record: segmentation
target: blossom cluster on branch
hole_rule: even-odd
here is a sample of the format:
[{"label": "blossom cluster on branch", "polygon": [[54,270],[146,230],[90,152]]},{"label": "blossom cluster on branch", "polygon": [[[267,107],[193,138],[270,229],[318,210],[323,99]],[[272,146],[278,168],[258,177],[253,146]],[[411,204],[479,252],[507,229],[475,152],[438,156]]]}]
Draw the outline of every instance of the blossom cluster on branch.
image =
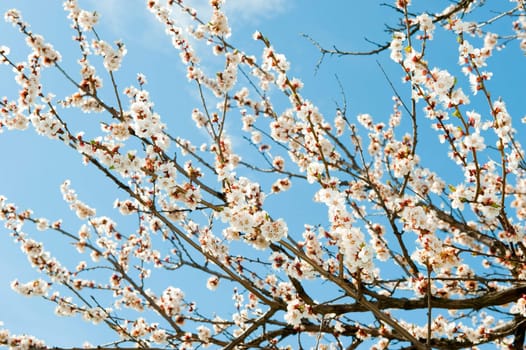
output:
[{"label": "blossom cluster on branch", "polygon": [[[210,18],[187,5],[185,0],[145,0],[145,8],[160,22],[200,102],[187,117],[209,140],[200,146],[169,129],[173,119],[157,110],[145,75],[138,74],[135,86],[119,87],[117,73],[126,63],[127,48],[123,42],[110,43],[101,38],[96,30],[101,14],[81,8],[78,0],[63,1],[79,53],[78,74],[68,71],[60,53],[42,35],[34,33],[19,11],[11,9],[4,16],[19,32],[31,52],[23,62],[14,61],[10,48],[0,45],[0,64],[12,71],[18,87],[17,96],[0,98],[0,130],[33,130],[79,154],[83,162],[96,170],[122,193],[113,203],[117,213],[112,218],[102,215],[78,194],[68,179],[60,187],[64,201],[82,223],[78,229],[64,221],[43,218],[0,197],[0,219],[40,278],[29,281],[12,281],[12,290],[29,297],[39,297],[56,305],[55,314],[107,326],[115,333],[114,341],[100,348],[168,348],[283,349],[307,346],[317,349],[391,348],[436,349],[474,348],[486,344],[522,350],[526,328],[526,163],[517,125],[526,122],[509,113],[505,98],[491,93],[490,58],[514,45],[526,53],[526,13],[524,0],[511,0],[500,13],[484,18],[485,1],[472,0],[446,1],[440,13],[413,11],[419,1],[397,0],[390,7],[400,18],[398,27],[389,28],[390,40],[376,50],[396,64],[404,85],[394,90],[391,115],[384,118],[363,113],[352,117],[345,108],[324,112],[304,94],[304,82],[290,74],[292,64],[262,32],[252,35],[262,51],[253,55],[230,41],[232,31],[221,0],[210,0]],[[303,231],[293,228],[287,202],[278,210],[267,203],[296,189],[309,193],[322,214],[305,218]],[[455,178],[421,158],[421,137],[435,132],[450,164],[461,175]],[[431,51],[440,31],[447,33],[458,49],[457,70],[435,66]],[[201,309],[204,300],[193,300],[194,289],[203,287],[215,299],[223,284],[233,288],[228,312]],[[30,336],[12,334],[0,328],[0,344],[15,349],[41,349],[54,346]],[[73,265],[63,261],[35,237],[35,231],[44,231],[70,243]],[[56,74],[72,92],[57,98],[42,78],[44,70]],[[74,130],[68,122],[82,113],[90,115],[89,123],[99,126],[99,132]],[[492,32],[494,22],[507,23],[508,33]],[[219,62],[217,71],[205,65],[204,54]],[[356,53],[325,49],[318,45],[323,54],[352,55]],[[204,276],[202,287],[188,281],[190,274]],[[119,223],[129,217],[136,218],[133,231]],[[194,23],[187,29],[180,20],[181,13]]]}]

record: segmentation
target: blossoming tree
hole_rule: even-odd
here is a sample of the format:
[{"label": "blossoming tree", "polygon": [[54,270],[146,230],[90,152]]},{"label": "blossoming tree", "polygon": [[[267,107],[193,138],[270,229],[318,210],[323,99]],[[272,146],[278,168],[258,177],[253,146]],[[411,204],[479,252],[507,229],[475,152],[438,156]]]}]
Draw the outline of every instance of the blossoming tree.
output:
[{"label": "blossoming tree", "polygon": [[[400,17],[399,27],[388,28],[390,40],[369,53],[346,52],[317,45],[322,55],[389,54],[406,84],[393,89],[394,105],[388,119],[364,114],[350,116],[345,108],[323,112],[302,93],[303,81],[290,75],[287,57],[273,48],[271,39],[258,32],[253,35],[262,51],[255,55],[229,42],[231,31],[220,0],[210,0],[211,18],[204,18],[182,0],[146,0],[145,7],[162,25],[201,101],[189,116],[208,138],[207,144],[197,145],[168,128],[174,119],[156,112],[145,75],[138,73],[136,85],[120,88],[115,74],[125,63],[125,43],[110,44],[96,32],[99,14],[80,8],[76,0],[65,0],[64,5],[79,50],[78,63],[80,74],[70,71],[57,49],[27,24],[18,10],[9,10],[4,18],[20,31],[31,51],[25,62],[15,61],[8,47],[0,46],[2,69],[12,69],[18,88],[17,97],[4,97],[0,102],[0,125],[3,130],[32,130],[78,152],[85,163],[101,172],[100,180],[112,183],[121,192],[114,204],[120,214],[112,218],[100,215],[65,181],[61,187],[63,198],[83,224],[75,228],[64,221],[45,218],[0,196],[0,220],[41,277],[30,281],[14,280],[11,287],[18,293],[55,303],[57,316],[79,317],[115,331],[115,340],[103,347],[265,349],[312,347],[343,349],[366,348],[457,349],[493,344],[522,350],[526,325],[526,170],[523,150],[514,124],[522,122],[508,114],[505,99],[495,99],[486,62],[496,50],[516,46],[526,52],[526,16],[524,0],[512,0],[498,13],[484,13],[484,1],[464,0],[445,2],[443,10],[432,13],[415,11],[410,0],[396,0],[391,11]],[[283,196],[298,187],[323,208],[320,217],[306,217],[303,230],[292,230],[288,205],[270,209],[266,200]],[[422,133],[435,133],[461,177],[452,179],[438,168],[422,166],[419,143]],[[463,74],[456,75],[436,65],[427,56],[437,31],[453,33],[458,49],[458,62]],[[210,297],[223,299],[213,291],[223,284],[233,292],[221,307],[200,307],[208,301],[194,299],[194,275],[206,276]],[[63,262],[35,236],[38,230],[71,243],[74,264]],[[33,349],[54,346],[29,335],[17,335],[1,329],[0,344],[14,348]],[[49,70],[62,77],[72,93],[57,98],[40,77]],[[101,127],[98,131],[72,130],[69,121],[81,112],[91,114],[90,121]],[[192,27],[182,28],[174,10],[180,10],[193,21]],[[221,69],[206,67],[200,58],[211,55],[221,62]],[[118,222],[134,216],[135,227],[121,229]],[[481,100],[476,109],[469,104],[471,99]],[[505,32],[491,31],[497,22]]]}]

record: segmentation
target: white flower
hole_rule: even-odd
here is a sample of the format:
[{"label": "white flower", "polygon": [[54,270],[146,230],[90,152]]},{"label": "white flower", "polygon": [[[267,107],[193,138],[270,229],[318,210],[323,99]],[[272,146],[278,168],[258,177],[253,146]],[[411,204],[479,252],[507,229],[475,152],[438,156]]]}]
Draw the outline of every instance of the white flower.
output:
[{"label": "white flower", "polygon": [[432,34],[435,28],[435,26],[433,22],[431,17],[426,13],[425,13],[416,17],[417,22],[419,23],[419,27],[421,31],[425,31],[431,40]]},{"label": "white flower", "polygon": [[226,37],[230,36],[231,32],[230,28],[228,24],[228,20],[224,13],[216,9],[215,9],[213,13],[212,17],[208,23],[210,32],[214,35]]},{"label": "white flower", "polygon": [[151,333],[150,340],[155,343],[160,344],[162,344],[166,342],[168,337],[166,331],[162,329],[157,329]]},{"label": "white flower", "polygon": [[208,343],[210,339],[211,335],[211,331],[210,329],[202,325],[197,327],[199,339],[205,343]]},{"label": "white flower", "polygon": [[48,220],[44,218],[41,218],[37,220],[37,228],[39,231],[43,231],[47,229],[48,229],[49,225],[49,221]]},{"label": "white flower", "polygon": [[252,131],[251,136],[251,140],[254,144],[258,144],[261,143],[262,139],[262,135],[261,132],[257,131]]},{"label": "white flower", "polygon": [[526,316],[526,295],[522,295],[512,307],[511,306],[510,312],[514,314],[521,314],[522,316]]},{"label": "white flower", "polygon": [[484,141],[484,139],[478,132],[468,135],[466,135],[463,140],[465,147],[471,150],[480,151],[486,148]]},{"label": "white flower", "polygon": [[403,60],[402,51],[403,47],[403,43],[405,39],[405,34],[401,32],[396,32],[394,33],[393,34],[393,38],[390,44],[390,48],[391,52],[390,57],[393,61],[397,62],[401,62]]},{"label": "white flower", "polygon": [[307,181],[312,184],[320,179],[324,171],[324,167],[323,164],[316,162],[312,162],[308,164],[307,169]]},{"label": "white flower", "polygon": [[281,218],[273,221],[269,220],[267,221],[260,227],[262,235],[269,241],[274,242],[278,241],[286,237],[288,232],[288,228],[286,222]]},{"label": "white flower", "polygon": [[206,285],[208,289],[212,291],[216,290],[219,284],[219,278],[216,276],[212,276],[207,280],[207,284]]},{"label": "white flower", "polygon": [[94,25],[98,22],[99,18],[99,14],[96,12],[91,12],[83,10],[81,10],[78,16],[78,22],[80,26],[84,31],[88,31],[92,29]]},{"label": "white flower", "polygon": [[181,313],[184,294],[179,288],[169,287],[165,289],[165,290],[160,298],[158,303],[161,308],[167,315],[171,316],[175,316]]},{"label": "white flower", "polygon": [[43,296],[47,295],[47,292],[49,288],[49,284],[45,281],[41,279],[38,279],[22,284],[17,280],[14,280],[11,284],[11,288],[15,291],[23,295],[28,296]]}]

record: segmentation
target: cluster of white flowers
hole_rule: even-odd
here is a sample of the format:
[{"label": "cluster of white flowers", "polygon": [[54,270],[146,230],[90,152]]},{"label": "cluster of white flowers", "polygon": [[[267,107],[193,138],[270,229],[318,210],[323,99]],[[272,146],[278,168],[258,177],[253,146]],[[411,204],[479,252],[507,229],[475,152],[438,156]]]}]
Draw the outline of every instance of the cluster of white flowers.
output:
[{"label": "cluster of white flowers", "polygon": [[295,298],[287,302],[287,311],[284,317],[287,323],[292,326],[296,328],[300,328],[301,323],[305,320],[317,320],[316,314],[312,312],[311,307],[307,304],[301,301],[300,299]]},{"label": "cluster of white flowers", "polygon": [[304,241],[302,245],[305,251],[305,254],[317,264],[322,265],[324,261],[323,257],[323,253],[322,244],[315,233],[313,227],[306,225],[305,230],[303,234]]},{"label": "cluster of white flowers", "polygon": [[365,280],[370,280],[374,278],[378,272],[373,263],[373,249],[366,243],[364,234],[359,227],[353,226],[354,218],[348,211],[345,204],[345,193],[329,188],[322,188],[316,194],[314,199],[325,204],[328,208],[328,216],[331,227],[329,234],[331,238],[335,240],[343,257],[343,262],[350,273],[355,277]]},{"label": "cluster of white flowers", "polygon": [[[45,342],[32,336],[26,335],[17,335],[11,334],[7,329],[0,328],[0,346],[6,346],[11,349],[18,350],[28,350],[38,348],[42,349],[47,347],[46,346]],[[2,327],[4,323],[0,322],[0,327]]]},{"label": "cluster of white flowers", "polygon": [[[285,271],[287,275],[298,280],[311,280],[319,276],[319,275],[311,263],[299,258],[291,259],[283,253],[275,252],[270,255],[269,260],[271,261],[273,269]],[[313,260],[321,266],[322,266],[326,263],[320,259],[321,255],[321,251],[319,256],[315,256],[311,253],[308,254],[308,257]],[[283,297],[282,295],[279,296]]]},{"label": "cluster of white flowers", "polygon": [[511,308],[510,311],[511,313],[515,314],[519,314],[523,316],[526,316],[526,295],[522,295]]},{"label": "cluster of white flowers", "polygon": [[[492,76],[492,72],[482,71],[482,73],[479,69],[486,66],[486,61],[491,55],[492,51],[491,46],[480,49],[479,48],[475,48],[465,39],[459,47],[459,62],[463,65],[463,72],[468,76],[473,94],[475,95],[476,93],[484,88],[484,81],[490,80]],[[492,45],[488,41],[487,44]]]},{"label": "cluster of white flowers", "polygon": [[155,135],[161,134],[165,126],[160,120],[160,116],[157,114],[152,112],[151,105],[148,100],[145,92],[141,92],[141,96],[137,96],[135,101],[130,105],[130,115],[133,121],[130,125],[134,130],[136,135],[140,137],[150,138]]},{"label": "cluster of white flowers", "polygon": [[86,308],[81,310],[80,312],[82,316],[82,317],[85,321],[90,322],[96,325],[104,321],[108,316],[111,312],[111,309],[103,309],[99,307],[94,307],[92,308]]},{"label": "cluster of white flowers", "polygon": [[231,32],[226,15],[222,12],[218,5],[216,6],[213,11],[212,17],[208,23],[208,28],[211,34],[217,36],[225,37],[226,38],[230,36]]},{"label": "cluster of white flowers", "polygon": [[[99,19],[98,13],[81,9],[75,0],[63,2],[81,50],[80,77],[74,93],[55,103],[52,95],[43,96],[41,69],[59,65],[61,55],[39,35],[33,34],[16,10],[9,10],[5,18],[22,31],[32,52],[26,61],[16,65],[9,59],[10,49],[0,45],[0,62],[12,66],[20,91],[17,101],[0,100],[0,126],[23,130],[31,124],[39,134],[66,142],[115,181],[130,196],[114,203],[121,215],[135,214],[139,222],[136,232],[118,232],[116,222],[82,202],[66,180],[61,187],[64,199],[83,222],[75,235],[44,218],[34,219],[30,211],[20,212],[0,196],[0,216],[34,267],[48,276],[24,284],[15,279],[11,288],[24,295],[45,296],[55,303],[57,316],[81,315],[86,322],[116,322],[115,330],[123,339],[144,348],[152,343],[189,348],[198,343],[203,347],[224,342],[221,333],[241,337],[264,313],[265,297],[280,308],[279,314],[296,332],[318,323],[322,332],[332,328],[334,337],[346,336],[352,327],[358,340],[378,336],[375,349],[391,347],[397,324],[417,339],[425,339],[430,328],[433,336],[461,339],[472,342],[485,341],[494,322],[489,316],[477,321],[480,326],[469,327],[440,315],[428,327],[401,321],[393,313],[382,314],[393,321],[374,328],[346,324],[339,317],[316,314],[318,303],[296,284],[317,278],[351,288],[367,288],[384,296],[386,302],[404,292],[423,299],[430,291],[435,298],[476,295],[482,288],[499,289],[496,284],[481,285],[474,269],[463,258],[463,250],[486,255],[484,267],[498,266],[518,270],[507,258],[521,259],[526,238],[523,221],[526,216],[526,180],[522,180],[523,151],[516,139],[511,115],[502,101],[493,101],[487,87],[493,73],[482,70],[503,37],[482,30],[480,24],[464,22],[453,5],[444,10],[456,12],[443,22],[434,14],[415,14],[408,10],[410,0],[395,0],[395,7],[404,14],[403,29],[394,33],[389,46],[391,59],[401,66],[414,108],[396,96],[390,120],[377,123],[369,113],[358,114],[354,125],[340,108],[330,124],[316,105],[302,96],[303,82],[289,75],[291,63],[258,31],[253,38],[263,44],[261,62],[225,42],[232,33],[220,0],[210,0],[211,20],[204,21],[180,0],[146,0],[147,7],[160,20],[185,66],[187,78],[198,86],[204,103],[190,114],[197,128],[203,128],[210,138],[200,147],[185,139],[171,136],[144,87],[146,79],[142,74],[137,77],[138,86],[123,89],[129,104],[113,108],[101,99],[105,85],[90,60],[96,54],[110,73],[120,68],[127,49],[120,41],[114,47],[91,32]],[[197,305],[187,302],[181,288],[161,286],[161,294],[144,288],[146,279],[157,273],[151,267],[175,270],[186,265],[194,267],[185,246],[193,246],[207,261],[201,268],[210,274],[205,286],[212,291],[230,279],[243,282],[244,292],[234,291],[231,320],[190,315]],[[326,205],[327,222],[316,227],[306,223],[300,242],[289,236],[289,221],[274,217],[267,205],[291,186],[302,181],[316,189],[312,200]],[[434,171],[424,168],[417,153],[417,126],[428,120],[461,170],[459,184],[448,186]],[[94,264],[81,260],[71,273],[37,242],[21,231],[26,220],[34,223],[37,230],[57,230],[69,237],[80,254],[88,251]],[[451,71],[429,65],[430,46],[439,24],[459,36],[459,63],[472,91],[466,94]],[[142,317],[116,318],[111,308],[76,305],[73,298],[49,293],[53,283],[66,284],[79,295],[89,289],[113,293],[113,307],[123,314],[153,310],[173,327],[170,331]],[[73,136],[53,106],[74,107],[88,113],[106,111],[111,120],[101,123],[102,136],[80,132]],[[239,125],[267,165],[266,170],[240,156],[248,154],[229,133],[226,113],[239,113]],[[193,45],[207,44],[222,68],[211,74],[203,66]],[[17,338],[0,329],[0,345],[22,348],[40,344],[32,338]],[[393,282],[387,280],[378,268],[391,259],[406,276]],[[487,120],[482,112],[464,111],[475,94],[487,100],[490,112]],[[181,28],[172,8],[178,7],[195,21],[195,28]],[[513,28],[525,51],[525,15],[518,16]],[[270,181],[249,178],[242,166],[250,166],[274,176]],[[272,88],[283,94],[289,103],[280,110],[271,103]],[[110,270],[103,285],[84,277],[94,271]],[[521,297],[509,311],[526,316],[526,297]],[[254,78],[254,93],[237,78],[240,71]],[[413,134],[402,130],[404,109],[413,119]],[[237,248],[248,248],[256,257],[234,256]],[[449,213],[469,210],[470,223]],[[504,212],[507,205],[516,210],[514,218]],[[418,103],[427,119],[419,120]],[[156,248],[159,241],[169,243],[168,247]],[[483,40],[483,47],[474,47],[476,40]],[[436,204],[443,200],[450,212]],[[468,42],[464,34],[479,38]],[[486,153],[501,159],[487,160]],[[206,221],[195,213],[206,213]],[[495,139],[495,148],[486,143]]]},{"label": "cluster of white flowers", "polygon": [[104,67],[109,71],[117,71],[120,67],[123,57],[126,55],[127,51],[123,43],[121,42],[116,42],[117,49],[115,49],[109,44],[102,40],[94,40],[92,44],[95,53],[102,56],[104,60],[103,61]]},{"label": "cluster of white flowers", "polygon": [[520,47],[523,52],[526,52],[526,15],[523,13],[519,15],[518,20],[514,22],[513,30],[514,29],[515,30],[517,37],[518,40],[520,40]]},{"label": "cluster of white flowers", "polygon": [[[172,11],[170,7],[162,4],[156,0],[148,0],[147,5],[151,12],[155,15],[159,22],[164,25],[166,34],[170,36],[174,47],[181,50],[180,56],[183,63],[189,64],[188,71],[189,78],[191,77],[194,66],[199,60],[190,44],[189,40],[185,37],[183,28],[177,26],[175,21],[172,16]],[[195,12],[191,8],[185,8],[188,13]],[[195,74],[200,75],[200,71]]]},{"label": "cluster of white flowers", "polygon": [[76,24],[78,24],[82,30],[87,31],[92,30],[94,26],[98,23],[99,19],[99,14],[95,11],[87,11],[80,8],[77,0],[65,0],[63,3],[64,10],[68,12],[68,16],[74,23],[73,28],[77,28]]},{"label": "cluster of white flowers", "polygon": [[[62,123],[51,110],[47,109],[35,108],[32,112],[30,119],[33,126],[36,132],[41,135],[48,137],[52,139],[56,139],[60,137],[60,135],[64,133],[64,127]],[[19,122],[16,124],[20,125]]]},{"label": "cluster of white flowers", "polygon": [[419,29],[425,33],[425,35],[424,36],[420,36],[417,38],[422,39],[429,39],[429,40],[433,39],[433,33],[435,29],[435,24],[433,23],[433,19],[426,13],[422,13],[424,14],[417,15],[415,19],[419,26]]},{"label": "cluster of white flowers", "polygon": [[79,14],[78,15],[78,22],[80,26],[83,30],[88,31],[92,29],[98,22],[99,18],[99,14],[96,12],[92,12],[84,10],[81,10]]},{"label": "cluster of white flowers", "polygon": [[61,190],[63,198],[66,202],[70,204],[70,208],[75,211],[76,215],[82,220],[96,215],[96,210],[90,207],[78,199],[75,191],[70,188],[70,181],[66,179],[61,186]]},{"label": "cluster of white flowers", "polygon": [[3,103],[4,108],[0,109],[0,121],[1,125],[6,127],[9,130],[26,130],[29,124],[29,120],[24,114],[24,105],[20,106],[15,102],[11,102],[4,98]]},{"label": "cluster of white flowers", "polygon": [[26,283],[21,283],[17,280],[14,280],[11,284],[11,288],[18,293],[22,295],[29,296],[46,296],[49,289],[49,283],[41,279],[37,279]]},{"label": "cluster of white flowers", "polygon": [[398,63],[402,61],[403,59],[403,54],[402,54],[404,42],[406,37],[404,33],[400,32],[395,32],[391,41],[390,46],[391,54],[390,56],[392,60]]},{"label": "cluster of white flowers", "polygon": [[211,330],[207,327],[202,325],[197,327],[198,333],[198,337],[205,345],[209,342],[211,335]]},{"label": "cluster of white flowers", "polygon": [[50,277],[53,282],[61,283],[65,283],[70,280],[71,274],[68,269],[63,266],[58,260],[51,256],[49,252],[43,250],[43,245],[40,243],[29,239],[24,241],[21,247],[22,250],[27,256],[33,266],[41,271],[45,271],[48,276]]},{"label": "cluster of white flowers", "polygon": [[237,204],[224,209],[220,214],[223,221],[228,222],[230,226],[223,231],[224,236],[230,240],[237,239],[242,235],[244,240],[258,249],[264,249],[268,247],[271,242],[276,242],[286,237],[288,230],[286,222],[282,219],[272,219],[266,211],[262,210],[255,211],[250,204]]},{"label": "cluster of white flowers", "polygon": [[50,66],[61,61],[61,56],[59,52],[55,50],[51,44],[45,42],[44,38],[40,35],[36,35],[29,31],[29,25],[23,21],[22,17],[19,11],[15,9],[10,9],[5,14],[5,20],[9,22],[14,26],[18,27],[20,31],[27,35],[26,40],[27,45],[32,48],[34,53],[33,57],[42,61],[43,66]]},{"label": "cluster of white flowers", "polygon": [[169,287],[163,291],[161,296],[158,301],[158,304],[162,311],[171,317],[180,315],[182,313],[182,309],[184,304],[184,294],[179,288]]}]

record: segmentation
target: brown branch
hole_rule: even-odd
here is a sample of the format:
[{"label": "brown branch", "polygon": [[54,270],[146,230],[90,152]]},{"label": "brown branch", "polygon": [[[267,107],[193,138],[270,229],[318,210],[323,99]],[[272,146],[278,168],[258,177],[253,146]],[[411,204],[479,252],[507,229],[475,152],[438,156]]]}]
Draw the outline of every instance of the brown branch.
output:
[{"label": "brown branch", "polygon": [[240,335],[234,340],[222,349],[225,350],[231,350],[242,344],[247,337],[251,334],[258,328],[264,324],[266,324],[269,319],[279,310],[275,308],[272,308],[266,312],[266,313],[253,323]]},{"label": "brown branch", "polygon": [[454,216],[443,211],[435,206],[431,204],[420,203],[420,205],[432,210],[439,219],[453,227],[465,233],[470,237],[479,242],[483,244],[491,250],[489,251],[496,251],[499,255],[506,256],[507,249],[505,244],[489,236],[482,233],[463,222],[457,221]]},{"label": "brown branch", "polygon": [[[376,294],[377,301],[368,302],[379,310],[396,309],[404,310],[427,309],[430,305],[432,308],[453,310],[468,309],[479,310],[485,308],[504,305],[508,303],[517,301],[522,295],[526,293],[526,283],[518,286],[503,290],[494,292],[490,292],[477,297],[461,299],[454,299],[431,297],[430,301],[425,297],[417,299],[387,297]],[[351,304],[339,304],[327,305],[321,304],[313,307],[314,312],[322,314],[343,314],[351,312],[365,312],[370,310],[359,302]]]}]

